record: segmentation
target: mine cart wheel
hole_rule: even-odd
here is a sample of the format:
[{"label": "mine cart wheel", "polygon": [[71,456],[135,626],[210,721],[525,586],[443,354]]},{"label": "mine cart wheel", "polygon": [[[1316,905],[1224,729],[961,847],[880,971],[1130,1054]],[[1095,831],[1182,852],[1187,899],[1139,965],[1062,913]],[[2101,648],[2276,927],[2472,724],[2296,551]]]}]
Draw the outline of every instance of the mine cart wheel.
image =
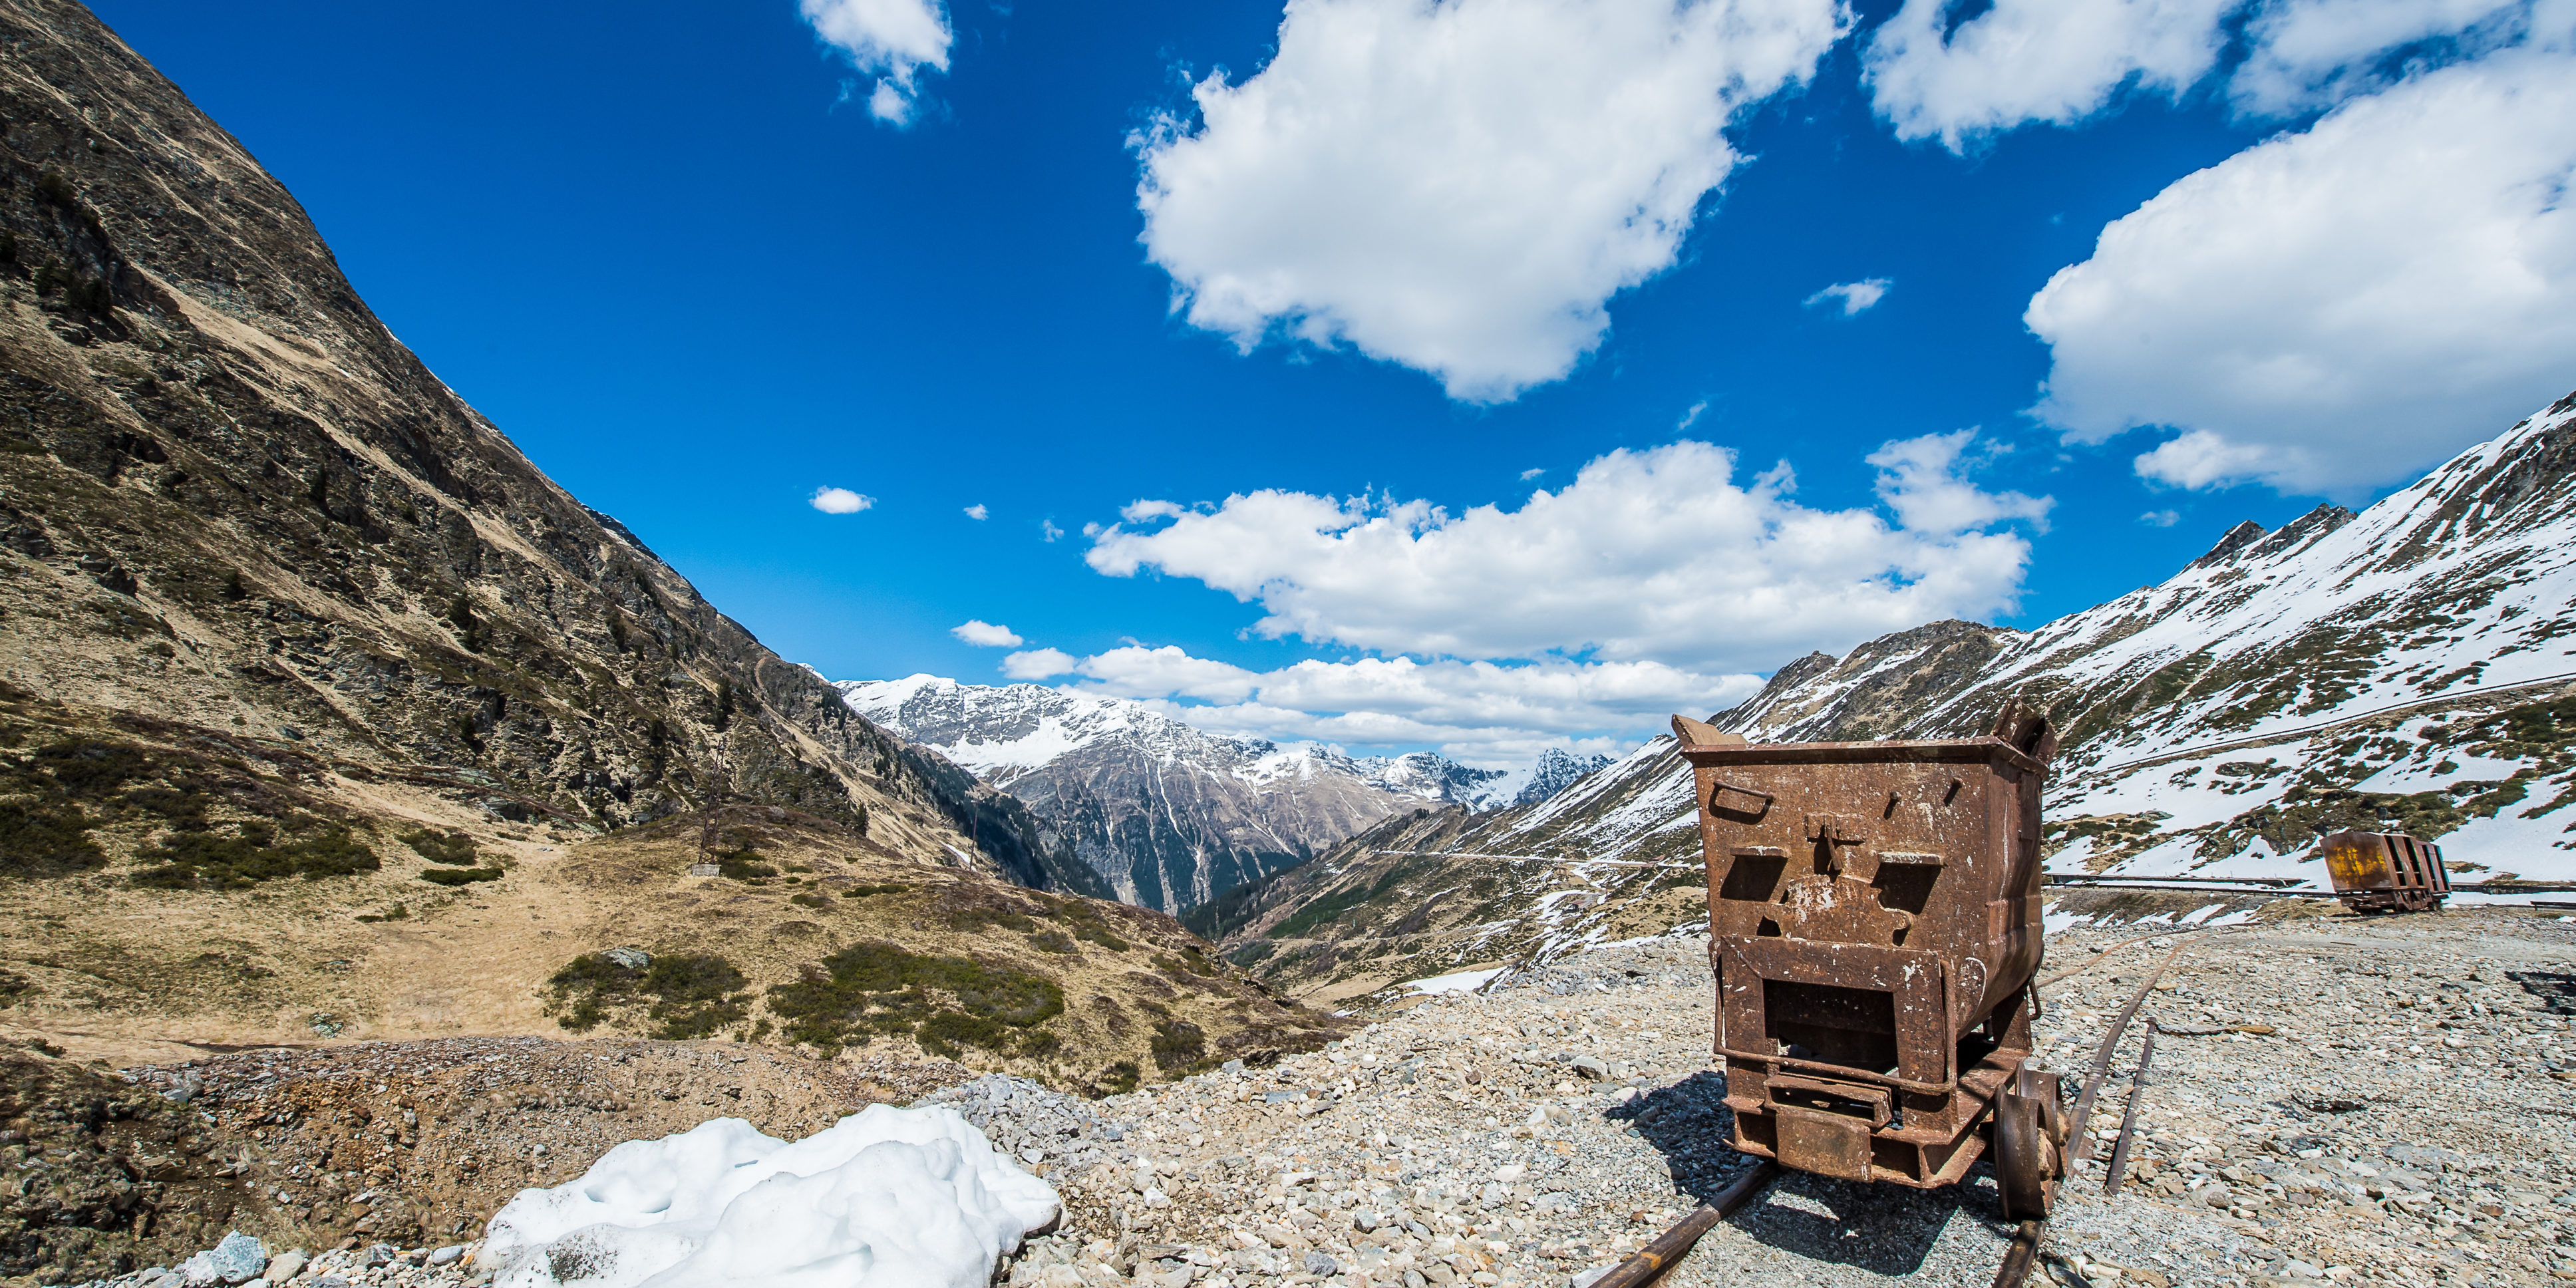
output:
[{"label": "mine cart wheel", "polygon": [[2024,1072],[1996,1098],[1992,1134],[1995,1170],[2007,1221],[2045,1220],[2053,1207],[2063,1156],[2054,1126],[2059,1115],[2056,1075]]}]

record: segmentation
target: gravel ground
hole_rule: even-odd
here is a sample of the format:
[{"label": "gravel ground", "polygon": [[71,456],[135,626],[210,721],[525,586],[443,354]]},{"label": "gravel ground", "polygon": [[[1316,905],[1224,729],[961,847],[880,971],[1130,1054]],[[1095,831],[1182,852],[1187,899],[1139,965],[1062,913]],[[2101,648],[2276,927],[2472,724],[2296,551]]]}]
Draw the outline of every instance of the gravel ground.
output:
[{"label": "gravel ground", "polygon": [[[2105,949],[2159,925],[2082,924],[2052,939],[2042,1038],[2055,1065],[2082,1073],[2108,1021],[2177,944],[2186,946],[2125,1041],[2093,1120],[2107,1156],[2148,1019],[2162,1026],[2125,1192],[2105,1197],[2099,1160],[2068,1182],[2042,1265],[2061,1284],[2227,1285],[2353,1283],[2508,1285],[2576,1279],[2567,1160],[2576,1153],[2576,922],[2500,907],[2365,921],[2284,900],[2246,924]],[[1573,1285],[1635,1249],[1744,1167],[1704,1057],[1710,1023],[1706,939],[1684,935],[1610,948],[1505,981],[1488,994],[1419,999],[1326,1050],[1253,1070],[1235,1066],[1093,1103],[995,1075],[935,1092],[1062,1190],[1068,1216],[1005,1268],[1003,1282],[1030,1288],[1136,1285]],[[1667,1284],[1987,1285],[2006,1245],[1990,1175],[1924,1193],[1789,1174],[1712,1232]],[[443,1267],[345,1250],[295,1280],[421,1286],[474,1283],[470,1243]]]},{"label": "gravel ground", "polygon": [[[2576,1094],[2576,1037],[2552,1007],[2576,1008],[2539,975],[2576,970],[2576,926],[2514,908],[2362,920],[2285,900],[2247,925],[2094,953],[2156,926],[2085,924],[2053,938],[2049,971],[2074,971],[2049,991],[2042,1036],[2059,1068],[2086,1067],[2106,1023],[2178,941],[2192,943],[2133,1024],[2093,1123],[2115,1130],[2147,1019],[2164,1024],[2127,1190],[2105,1198],[2099,1161],[2068,1183],[2044,1264],[2063,1283],[2164,1285],[2293,1282],[2535,1284],[2576,1277],[2567,1239]],[[1701,1057],[1710,1027],[1706,940],[1687,936],[1604,950],[1480,995],[1426,1000],[1321,1053],[1109,1099],[1101,1112],[1128,1120],[1139,1161],[1067,1174],[1068,1228],[1031,1245],[1010,1282],[1066,1288],[1126,1272],[1131,1282],[1562,1285],[1616,1262],[1735,1172],[1721,1090]],[[1981,1168],[1964,1185],[1930,1193],[1789,1174],[1710,1235],[1667,1283],[1989,1284],[2007,1241],[1991,1177]]]}]

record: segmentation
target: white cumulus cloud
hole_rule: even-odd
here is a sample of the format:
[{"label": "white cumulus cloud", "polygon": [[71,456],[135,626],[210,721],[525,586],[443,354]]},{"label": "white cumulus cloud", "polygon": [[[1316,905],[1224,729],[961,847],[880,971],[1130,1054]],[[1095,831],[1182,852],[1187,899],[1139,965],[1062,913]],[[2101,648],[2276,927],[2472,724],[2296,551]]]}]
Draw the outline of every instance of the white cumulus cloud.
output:
[{"label": "white cumulus cloud", "polygon": [[844,488],[828,486],[817,489],[809,499],[809,504],[817,510],[829,514],[851,514],[867,510],[875,504],[875,498]]},{"label": "white cumulus cloud", "polygon": [[2178,181],[2104,230],[2090,259],[2058,272],[2030,302],[2024,322],[2051,347],[2052,366],[2037,414],[2078,441],[2100,442],[2136,426],[2166,426],[2181,433],[2136,460],[2141,476],[2187,488],[2256,480],[2290,492],[2349,492],[2401,478],[2500,428],[2576,384],[2576,212],[2566,196],[2576,176],[2576,58],[2527,46],[2409,79],[2381,93],[2347,101],[2306,130],[2276,137]]},{"label": "white cumulus cloud", "polygon": [[[1874,306],[1883,298],[1893,281],[1886,278],[1872,278],[1853,282],[1830,285],[1812,294],[1802,302],[1805,307],[1813,308],[1821,306],[1837,308],[1843,317],[1854,316]],[[1704,407],[1704,403],[1694,409],[1694,416]]]},{"label": "white cumulus cloud", "polygon": [[1890,443],[1874,456],[1880,497],[1895,521],[1875,507],[1820,511],[1796,504],[1786,463],[1739,482],[1732,452],[1693,440],[1593,459],[1562,492],[1535,491],[1517,511],[1489,505],[1454,514],[1425,502],[1262,490],[1196,510],[1158,501],[1098,533],[1085,559],[1101,573],[1125,577],[1147,567],[1200,581],[1267,610],[1252,630],[1393,654],[1490,659],[1584,656],[1610,661],[1654,661],[1706,674],[1767,669],[1811,648],[1841,649],[1872,636],[1946,617],[1988,615],[2013,604],[2030,551],[2026,537],[1999,525],[2044,517],[2047,500],[1981,490],[1965,480],[1974,431]]},{"label": "white cumulus cloud", "polygon": [[1951,28],[1952,0],[1910,0],[1871,34],[1863,53],[1864,72],[1877,110],[1904,140],[1935,138],[1956,152],[1987,136],[2030,123],[2073,124],[2103,109],[2122,88],[2178,94],[2211,71],[2225,42],[2219,21],[2242,0],[1997,0],[1989,9]]},{"label": "white cumulus cloud", "polygon": [[964,507],[962,512],[971,519],[978,521],[985,521],[989,516],[989,511],[987,506],[981,503]]},{"label": "white cumulus cloud", "polygon": [[1015,648],[1025,642],[1022,637],[1004,625],[988,623],[976,618],[951,629],[951,634],[960,641],[974,646]]},{"label": "white cumulus cloud", "polygon": [[1524,665],[1404,658],[1301,662],[1266,673],[1193,656],[1176,646],[1129,646],[1078,660],[1048,674],[1072,673],[1074,690],[1147,700],[1166,713],[1215,732],[1291,741],[1309,739],[1361,746],[1433,745],[1468,764],[1522,763],[1546,745],[1617,751],[1658,729],[1673,712],[1704,715],[1732,706],[1758,690],[1762,680],[1750,674],[1709,675],[1648,661],[1580,663],[1560,660]]},{"label": "white cumulus cloud", "polygon": [[919,109],[919,78],[923,71],[946,72],[954,33],[938,0],[800,0],[800,11],[821,38],[847,56],[857,71],[878,78],[867,103],[876,118],[898,126],[910,123]]},{"label": "white cumulus cloud", "polygon": [[[2454,60],[2477,56],[2530,35],[2535,7],[2533,0],[2278,0],[2260,7],[2247,27],[2250,56],[2230,75],[2230,96],[2240,109],[2254,115],[2282,115],[2328,104],[2383,86],[2395,75],[2421,69],[2427,59]],[[2383,66],[2382,52],[2402,48],[2411,54],[2396,68]]]},{"label": "white cumulus cloud", "polygon": [[1052,647],[1007,654],[999,667],[1006,677],[1016,680],[1041,680],[1073,671],[1079,659]]},{"label": "white cumulus cloud", "polygon": [[1143,245],[1175,283],[1175,306],[1192,325],[1229,335],[1246,352],[1271,337],[1359,351],[1435,375],[1454,399],[1495,402],[1567,374],[1606,334],[1610,296],[1672,266],[1704,195],[1721,185],[1740,158],[1723,133],[1738,111],[1806,78],[1844,28],[1844,9],[1824,0],[1289,0],[1269,65],[1238,84],[1219,71],[1193,86],[1197,121],[1166,119],[1141,137]]},{"label": "white cumulus cloud", "polygon": [[[2074,125],[2106,109],[2125,92],[2180,96],[2205,79],[2221,74],[2237,111],[2254,117],[2298,114],[2384,87],[2400,76],[2479,56],[2565,26],[2566,0],[2004,0],[1953,26],[1953,0],[1909,0],[1871,35],[1862,57],[1875,108],[1906,139],[1934,138],[1960,152],[1993,135],[2029,124]],[[2232,41],[2241,41],[2244,56],[2231,67],[2226,52]]]}]

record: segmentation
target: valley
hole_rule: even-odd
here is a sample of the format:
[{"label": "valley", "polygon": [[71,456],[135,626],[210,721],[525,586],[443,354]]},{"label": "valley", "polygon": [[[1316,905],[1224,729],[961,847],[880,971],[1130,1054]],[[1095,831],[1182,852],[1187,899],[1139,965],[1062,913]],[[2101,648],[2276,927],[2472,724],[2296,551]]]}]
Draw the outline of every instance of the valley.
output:
[{"label": "valley", "polygon": [[[1078,514],[1011,516],[1032,550],[1082,529],[1098,575],[1189,578],[1272,614],[1245,631],[1412,666],[1418,706],[1384,756],[1197,728],[1186,704],[1091,683],[981,685],[930,674],[836,681],[765,644],[624,523],[581,502],[386,329],[293,193],[177,86],[76,0],[0,0],[0,1279],[13,1286],[511,1288],[640,1281],[578,1228],[511,1265],[477,1264],[487,1220],[527,1190],[569,1186],[610,1151],[738,1117],[732,1148],[793,1150],[858,1114],[930,1129],[873,1145],[953,1180],[962,1157],[1057,1187],[1057,1215],[1010,1225],[996,1278],[1019,1288],[1580,1288],[1742,1169],[1711,1060],[1709,893],[1691,772],[1662,735],[1611,757],[1583,719],[1751,688],[1743,670],[1700,675],[1586,620],[1394,647],[1374,566],[1327,594],[1215,566],[1283,521],[1320,568],[1363,537],[1416,557],[1454,516],[1392,492],[1122,503],[1123,555]],[[2358,511],[2325,504],[2273,529],[2246,522],[2164,580],[2030,629],[1885,615],[1784,666],[1710,725],[1758,743],[1977,737],[2010,700],[2042,707],[2063,733],[2036,842],[2053,877],[2245,884],[2207,898],[2061,885],[2022,907],[2054,945],[2101,949],[2035,1019],[2049,1059],[2088,1052],[2136,944],[2218,946],[2155,997],[2187,1055],[2141,1139],[2140,1192],[2070,1204],[2071,1283],[2416,1282],[2457,1254],[2485,1287],[2576,1278],[2567,1233],[2564,966],[2576,917],[2500,903],[2576,889],[2576,402],[2568,394]],[[1710,1265],[1823,1283],[1972,1282],[2007,1234],[1984,1175],[1932,1194],[1797,1177],[1670,1284],[1730,1281]],[[2465,891],[2448,911],[2393,924],[2329,908],[2317,841],[2347,827],[2435,840]],[[1938,538],[2010,546],[2054,504],[1903,454],[1970,450],[1968,429],[1868,455],[1890,514],[1929,473],[2003,516]],[[890,76],[845,122],[892,150],[916,85],[947,56]],[[825,1202],[963,1218],[858,1166],[855,1149]],[[778,608],[682,534],[662,544],[752,621]],[[971,566],[976,548],[898,532],[852,542],[874,561]],[[1516,459],[1495,476],[1534,486],[1517,523],[1592,502]],[[1506,729],[1484,696],[1433,693],[1465,661],[1536,716]],[[859,637],[931,611],[891,593],[838,620]],[[1003,504],[961,494],[938,517],[984,541]],[[1728,501],[1791,515],[1787,461]],[[239,1232],[239,1273],[161,1272]],[[838,521],[879,503],[830,479],[805,505]],[[1811,295],[1854,316],[1888,289],[1876,278]],[[1894,544],[1926,533],[1864,508],[1843,518]],[[950,632],[964,646],[1022,641],[980,617]],[[1583,468],[1595,481],[1645,459],[1623,446]],[[754,1160],[706,1155],[711,1195]],[[1923,1110],[1881,1090],[1874,1127]],[[2010,611],[2004,591],[1942,612]]]},{"label": "valley", "polygon": [[1392,814],[1427,807],[1498,808],[1541,800],[1603,761],[1580,761],[1554,748],[1521,773],[1475,769],[1426,751],[1392,758],[1355,758],[1330,748],[1215,736],[1137,703],[1024,684],[995,688],[918,675],[899,681],[838,683],[845,702],[872,722],[938,754],[1026,804],[1040,821],[1041,844],[1068,847],[1124,900],[1179,915],[1244,884],[1286,870]]}]

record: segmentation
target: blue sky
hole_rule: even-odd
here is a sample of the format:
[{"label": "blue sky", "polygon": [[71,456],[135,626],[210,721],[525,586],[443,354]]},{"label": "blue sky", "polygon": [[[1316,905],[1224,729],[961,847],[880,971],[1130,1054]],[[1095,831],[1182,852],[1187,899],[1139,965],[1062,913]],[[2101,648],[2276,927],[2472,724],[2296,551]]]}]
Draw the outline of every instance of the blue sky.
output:
[{"label": "blue sky", "polygon": [[[837,678],[1026,676],[1165,703],[1214,728],[1510,763],[1548,744],[1605,749],[1654,731],[1665,711],[1725,705],[1790,657],[1954,613],[2025,627],[2164,578],[2243,518],[2273,526],[2328,498],[2359,505],[2576,385],[2576,235],[2550,193],[2576,166],[2566,5],[2375,0],[2004,0],[1976,11],[1808,0],[1476,0],[1088,6],[878,0],[564,7],[103,0],[99,14],[250,148],[302,201],[386,325],[575,495],[626,523],[774,649]],[[954,633],[967,621],[1005,625],[1018,642],[978,647]],[[808,504],[826,486],[871,498],[851,514]]]}]

